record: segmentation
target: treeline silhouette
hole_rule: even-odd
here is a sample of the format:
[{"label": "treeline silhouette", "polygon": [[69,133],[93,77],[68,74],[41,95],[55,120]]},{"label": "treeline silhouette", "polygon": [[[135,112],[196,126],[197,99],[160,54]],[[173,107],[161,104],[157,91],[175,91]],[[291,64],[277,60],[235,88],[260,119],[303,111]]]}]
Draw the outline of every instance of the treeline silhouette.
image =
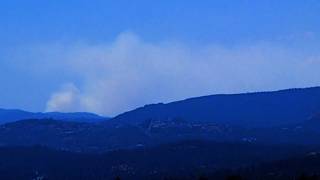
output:
[{"label": "treeline silhouette", "polygon": [[[309,175],[303,174],[301,175],[296,177],[292,177],[287,180],[294,180],[320,180],[320,176],[318,175]],[[223,179],[226,180],[248,180],[247,178],[243,177],[240,175],[229,175],[231,176],[227,176]],[[194,180],[217,180],[215,179],[211,177],[212,178],[208,177],[202,176]],[[166,180],[175,180],[180,178],[163,178]],[[116,177],[115,180],[121,180],[121,178],[120,177]],[[273,179],[268,179],[271,180]]]},{"label": "treeline silhouette", "polygon": [[[95,180],[116,179],[137,179],[170,180],[195,180],[199,179],[204,180],[257,180],[270,180],[315,179],[319,179],[320,161],[320,156],[316,153],[312,153],[305,157],[285,160],[262,164],[255,166],[249,166],[257,161],[257,157],[263,156],[272,157],[267,151],[261,151],[253,146],[246,147],[240,144],[232,145],[228,145],[215,143],[187,142],[182,142],[179,144],[172,144],[148,149],[116,151],[103,154],[89,154],[59,151],[50,149],[43,147],[0,147],[0,179],[9,180],[23,179],[54,180],[84,180],[91,179]],[[246,163],[244,168],[228,170],[221,170],[221,168],[238,167]],[[207,165],[200,169],[199,166]],[[230,151],[232,149],[237,151]]]}]

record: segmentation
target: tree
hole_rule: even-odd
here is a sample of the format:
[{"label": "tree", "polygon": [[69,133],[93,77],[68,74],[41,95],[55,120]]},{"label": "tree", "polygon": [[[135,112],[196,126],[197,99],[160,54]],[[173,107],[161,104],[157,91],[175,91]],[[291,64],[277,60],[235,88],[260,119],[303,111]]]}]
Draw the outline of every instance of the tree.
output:
[{"label": "tree", "polygon": [[243,180],[241,176],[237,175],[232,175],[230,176],[229,176],[225,179],[228,180]]}]

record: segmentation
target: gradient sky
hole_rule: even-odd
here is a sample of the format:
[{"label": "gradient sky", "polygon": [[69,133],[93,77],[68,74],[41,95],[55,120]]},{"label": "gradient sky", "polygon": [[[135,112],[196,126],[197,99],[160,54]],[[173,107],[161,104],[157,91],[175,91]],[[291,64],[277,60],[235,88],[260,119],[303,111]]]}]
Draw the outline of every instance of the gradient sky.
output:
[{"label": "gradient sky", "polygon": [[212,0],[191,1],[179,0],[164,0],[158,1],[142,0],[130,1],[116,0],[112,1],[104,0],[55,0],[11,0],[0,2],[0,108],[18,108],[33,111],[90,111],[102,114],[113,115],[148,103],[167,102],[197,96],[218,93],[232,93],[280,89],[285,88],[315,86],[320,85],[320,20],[320,0],[261,0],[257,1],[243,0],[218,1]]}]

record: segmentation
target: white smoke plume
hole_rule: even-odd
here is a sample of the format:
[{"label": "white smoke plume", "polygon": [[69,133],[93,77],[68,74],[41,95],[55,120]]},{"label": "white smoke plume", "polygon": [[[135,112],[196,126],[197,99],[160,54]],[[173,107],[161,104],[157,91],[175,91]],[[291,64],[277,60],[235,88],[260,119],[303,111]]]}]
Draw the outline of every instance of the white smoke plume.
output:
[{"label": "white smoke plume", "polygon": [[[61,65],[60,69],[76,76],[81,79],[81,83],[65,82],[70,84],[53,93],[47,104],[47,111],[89,111],[109,115],[114,115],[149,103],[166,102],[197,96],[219,93],[232,93],[252,91],[269,90],[293,87],[313,86],[320,83],[320,56],[297,51],[277,44],[267,43],[259,43],[230,47],[215,45],[207,45],[200,47],[187,46],[182,43],[168,41],[157,43],[152,43],[141,40],[138,36],[132,33],[123,33],[112,42],[98,45],[80,44],[54,46],[53,50],[42,48],[42,60],[54,61]],[[59,55],[52,57],[53,52],[59,52]]]},{"label": "white smoke plume", "polygon": [[73,84],[65,84],[60,90],[52,94],[50,99],[48,100],[46,110],[48,112],[56,111],[63,112],[73,111],[73,110],[78,108],[81,107],[80,100],[81,96],[79,95],[79,91],[75,85]]}]

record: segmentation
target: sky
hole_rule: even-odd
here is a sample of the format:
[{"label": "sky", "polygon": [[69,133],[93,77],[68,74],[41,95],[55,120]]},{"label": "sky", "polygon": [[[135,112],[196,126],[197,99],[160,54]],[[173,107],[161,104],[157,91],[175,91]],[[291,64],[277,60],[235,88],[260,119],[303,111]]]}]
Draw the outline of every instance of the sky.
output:
[{"label": "sky", "polygon": [[159,1],[141,0],[132,1],[116,0],[112,1],[106,0],[27,0],[0,1],[0,107],[20,109],[31,111],[60,111],[65,112],[88,111],[104,115],[113,116],[146,104],[179,100],[191,97],[213,94],[264,91],[320,85],[320,20],[320,0],[258,0],[231,0],[227,1],[205,0],[198,1],[186,0],[163,0]]}]

